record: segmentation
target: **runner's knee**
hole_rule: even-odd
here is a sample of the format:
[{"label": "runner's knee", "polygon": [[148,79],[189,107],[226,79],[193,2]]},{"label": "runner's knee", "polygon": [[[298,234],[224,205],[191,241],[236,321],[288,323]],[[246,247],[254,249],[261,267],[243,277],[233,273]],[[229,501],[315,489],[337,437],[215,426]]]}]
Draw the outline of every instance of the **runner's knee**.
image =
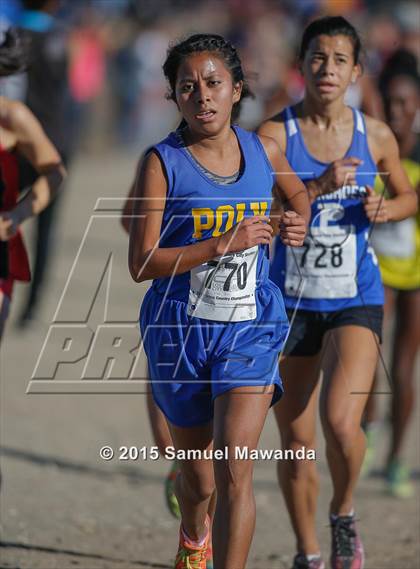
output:
[{"label": "runner's knee", "polygon": [[311,460],[302,459],[299,455],[298,451],[305,450],[305,452],[312,449],[315,450],[315,440],[311,436],[306,437],[298,437],[300,438],[287,437],[283,438],[284,443],[283,448],[284,451],[290,450],[294,452],[292,458],[287,457],[283,462],[288,471],[288,475],[294,479],[301,479],[301,478],[317,480],[317,478],[315,462]]},{"label": "runner's knee", "polygon": [[323,419],[323,426],[328,448],[329,447],[338,448],[343,451],[345,451],[355,445],[357,441],[358,435],[361,431],[360,422],[356,422],[355,417],[334,418],[328,417]]},{"label": "runner's knee", "polygon": [[181,487],[188,493],[189,497],[201,502],[211,497],[215,488],[214,478],[210,461],[207,469],[201,465],[193,464],[191,467],[182,469],[181,480],[180,479]]},{"label": "runner's knee", "polygon": [[214,466],[216,485],[218,494],[230,494],[242,491],[252,486],[252,479],[253,465],[251,460],[234,459],[234,449],[230,449],[232,456],[226,459],[214,461]]}]

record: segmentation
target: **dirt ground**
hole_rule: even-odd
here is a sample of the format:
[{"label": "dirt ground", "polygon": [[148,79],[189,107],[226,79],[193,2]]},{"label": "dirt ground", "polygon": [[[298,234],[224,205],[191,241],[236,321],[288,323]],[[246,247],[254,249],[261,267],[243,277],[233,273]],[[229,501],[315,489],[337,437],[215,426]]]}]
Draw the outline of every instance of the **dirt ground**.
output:
[{"label": "dirt ground", "polygon": [[[125,370],[127,358],[113,364],[107,361],[109,334],[118,329],[123,342],[135,346],[137,335],[136,321],[139,303],[147,287],[131,284],[126,266],[127,242],[117,219],[121,200],[96,200],[125,196],[135,165],[135,156],[110,155],[76,161],[61,206],[53,267],[38,319],[24,332],[14,325],[25,288],[17,286],[14,306],[1,353],[1,467],[2,471],[0,569],[104,569],[171,568],[177,544],[178,522],[169,516],[164,503],[163,482],[169,465],[165,460],[105,461],[99,457],[99,448],[109,444],[117,453],[121,446],[151,447],[152,443],[142,385],[112,379]],[[356,495],[357,516],[367,552],[366,569],[416,569],[420,568],[419,447],[419,414],[418,406],[406,445],[406,459],[414,471],[417,494],[415,499],[401,501],[385,496],[381,471],[388,433],[384,422],[381,429],[374,475],[360,483]],[[294,550],[294,540],[276,480],[276,464],[272,461],[255,462],[255,489],[257,508],[257,526],[248,565],[248,569],[289,569]],[[323,552],[328,558],[329,536],[327,513],[331,489],[321,440],[317,460],[321,478],[318,525]],[[280,443],[271,413],[261,440],[261,448],[278,448]],[[383,418],[390,398],[386,377],[382,370],[379,390],[389,393],[377,397]],[[143,375],[144,357],[140,354],[136,378]],[[57,345],[63,357],[68,363],[58,365]]]}]

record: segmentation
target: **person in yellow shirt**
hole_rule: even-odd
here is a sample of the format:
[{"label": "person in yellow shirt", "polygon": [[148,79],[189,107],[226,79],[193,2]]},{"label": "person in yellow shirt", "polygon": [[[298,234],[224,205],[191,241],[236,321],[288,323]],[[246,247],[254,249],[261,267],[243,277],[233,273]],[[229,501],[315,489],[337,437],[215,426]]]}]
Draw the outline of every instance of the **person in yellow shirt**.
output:
[{"label": "person in yellow shirt", "polygon": [[[393,332],[391,366],[392,391],[391,416],[392,435],[386,465],[386,478],[388,491],[393,495],[399,497],[410,497],[413,493],[413,488],[410,482],[410,473],[401,460],[404,440],[413,410],[415,398],[414,381],[414,370],[416,357],[420,343],[420,329],[418,325],[420,314],[420,212],[416,216],[399,222],[377,225],[372,232],[372,242],[378,257],[382,277],[385,288],[385,317],[394,311],[395,325]],[[416,57],[406,50],[398,50],[388,61],[380,77],[379,85],[384,101],[387,122],[393,131],[398,142],[402,163],[413,187],[420,193],[420,143],[416,127],[420,98],[420,81]],[[368,453],[365,471],[369,468],[373,452],[374,431],[367,426],[368,443],[371,447]],[[375,414],[372,396],[366,409],[366,425],[372,425]],[[379,181],[376,190],[386,195],[386,189]]]}]

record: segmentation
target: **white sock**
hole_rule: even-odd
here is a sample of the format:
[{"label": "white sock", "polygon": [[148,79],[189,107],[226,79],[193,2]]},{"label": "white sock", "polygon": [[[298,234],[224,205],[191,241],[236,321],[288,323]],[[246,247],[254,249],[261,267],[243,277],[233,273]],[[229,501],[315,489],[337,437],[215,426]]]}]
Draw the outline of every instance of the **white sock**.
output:
[{"label": "white sock", "polygon": [[320,559],[321,555],[320,551],[319,553],[315,554],[306,555],[306,558],[309,562],[313,560]]},{"label": "white sock", "polygon": [[332,521],[336,521],[339,517],[347,516],[352,517],[354,517],[354,508],[352,508],[351,512],[347,514],[339,514],[341,515],[330,514],[330,517]]},{"label": "white sock", "polygon": [[207,539],[209,528],[208,520],[206,519],[205,525],[207,530],[204,536],[201,540],[194,540],[189,537],[182,526],[181,527],[182,534],[185,540],[192,544],[193,546],[198,547],[202,547]]}]

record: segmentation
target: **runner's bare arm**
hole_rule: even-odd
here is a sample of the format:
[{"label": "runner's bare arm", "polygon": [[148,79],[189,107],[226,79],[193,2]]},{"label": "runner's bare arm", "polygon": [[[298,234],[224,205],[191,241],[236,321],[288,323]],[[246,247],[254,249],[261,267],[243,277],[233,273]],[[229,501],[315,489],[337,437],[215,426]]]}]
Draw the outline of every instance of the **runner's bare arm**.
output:
[{"label": "runner's bare arm", "polygon": [[415,214],[418,206],[418,197],[415,190],[411,186],[406,173],[401,163],[397,140],[389,127],[381,121],[366,116],[369,144],[371,145],[372,153],[378,164],[378,170],[391,197],[387,199],[380,195],[374,193],[373,189],[369,187],[369,194],[365,201],[365,211],[370,220],[379,223],[402,220]]},{"label": "runner's bare arm", "polygon": [[132,278],[138,283],[149,279],[181,274],[224,253],[244,250],[258,244],[267,244],[271,243],[272,227],[268,224],[269,218],[265,216],[258,216],[244,219],[225,234],[185,246],[165,248],[159,247],[160,234],[167,193],[167,183],[161,162],[156,153],[152,152],[141,163],[139,172],[134,183],[134,197],[139,199],[135,201],[133,212],[134,216],[130,230],[129,257],[129,267]]},{"label": "runner's bare arm", "polygon": [[13,135],[16,142],[16,149],[28,159],[39,175],[31,188],[18,203],[13,210],[2,215],[4,223],[7,216],[7,238],[12,237],[21,223],[31,216],[39,214],[54,198],[66,174],[59,155],[57,151],[30,110],[22,103],[3,99],[3,110],[0,118],[1,126]]}]

